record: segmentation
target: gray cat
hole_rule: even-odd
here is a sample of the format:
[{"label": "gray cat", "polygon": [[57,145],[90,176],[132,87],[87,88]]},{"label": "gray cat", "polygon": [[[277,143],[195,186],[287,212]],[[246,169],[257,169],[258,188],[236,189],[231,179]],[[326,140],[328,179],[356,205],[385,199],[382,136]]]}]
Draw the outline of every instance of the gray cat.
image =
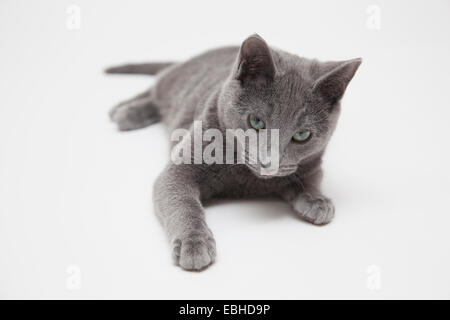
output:
[{"label": "gray cat", "polygon": [[128,65],[106,69],[107,73],[135,73],[157,75],[156,83],[147,91],[130,100],[121,103],[110,111],[110,116],[120,130],[132,130],[148,126],[162,120],[171,132],[179,127],[193,131],[193,122],[201,119],[203,129],[216,128],[225,133],[227,128],[255,129],[279,129],[279,171],[271,176],[261,175],[259,170],[265,164],[175,164],[170,161],[155,183],[153,196],[156,212],[169,236],[175,262],[185,270],[202,270],[215,260],[216,252],[215,239],[205,220],[203,204],[209,200],[219,198],[239,198],[276,197],[288,202],[297,215],[307,221],[317,225],[329,223],[334,216],[335,210],[332,202],[320,192],[320,183],[322,178],[321,159],[327,144],[335,128],[340,110],[340,101],[348,84],[361,63],[361,59],[336,62],[321,62],[300,57],[268,46],[260,36],[252,35],[245,40],[240,47],[225,47],[209,51],[180,64],[156,63],[136,65]]}]

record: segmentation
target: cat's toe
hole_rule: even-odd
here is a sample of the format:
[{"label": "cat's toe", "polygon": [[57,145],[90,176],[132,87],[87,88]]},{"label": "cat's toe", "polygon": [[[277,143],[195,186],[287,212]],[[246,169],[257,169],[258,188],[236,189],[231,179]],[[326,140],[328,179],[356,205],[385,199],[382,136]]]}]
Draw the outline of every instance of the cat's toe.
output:
[{"label": "cat's toe", "polygon": [[335,209],[333,204],[331,200],[325,197],[321,196],[314,196],[310,194],[303,194],[297,198],[294,204],[294,208],[301,218],[307,221],[317,225],[323,225],[331,222],[334,217],[335,213]]},{"label": "cat's toe", "polygon": [[173,243],[173,256],[177,264],[181,267],[186,270],[198,271],[205,268],[214,262],[216,254],[215,243],[214,239],[208,235],[204,234],[196,234],[194,235],[190,235],[183,239],[176,239]]}]

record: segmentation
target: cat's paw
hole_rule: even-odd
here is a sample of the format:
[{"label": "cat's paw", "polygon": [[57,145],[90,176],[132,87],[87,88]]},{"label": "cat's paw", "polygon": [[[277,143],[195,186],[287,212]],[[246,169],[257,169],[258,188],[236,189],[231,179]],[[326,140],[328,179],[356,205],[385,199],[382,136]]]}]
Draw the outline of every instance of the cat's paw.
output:
[{"label": "cat's paw", "polygon": [[184,269],[198,271],[205,268],[215,261],[216,253],[215,239],[208,234],[203,232],[192,232],[184,237],[179,237],[173,241],[173,256],[175,263]]},{"label": "cat's paw", "polygon": [[334,217],[335,213],[335,209],[333,204],[331,200],[323,196],[318,196],[312,195],[308,193],[305,193],[298,196],[294,201],[293,205],[296,212],[301,218],[307,221],[317,225],[323,225],[329,223]]},{"label": "cat's paw", "polygon": [[121,131],[125,131],[137,129],[143,127],[140,120],[137,116],[136,112],[131,106],[131,104],[121,104],[116,106],[109,112],[109,116],[111,121],[117,124],[117,128]]},{"label": "cat's paw", "polygon": [[134,130],[146,127],[160,120],[160,116],[155,108],[149,100],[144,99],[142,100],[136,100],[129,102],[125,102],[120,104],[116,106],[109,112],[109,116],[112,122],[116,123],[119,130],[124,131]]}]

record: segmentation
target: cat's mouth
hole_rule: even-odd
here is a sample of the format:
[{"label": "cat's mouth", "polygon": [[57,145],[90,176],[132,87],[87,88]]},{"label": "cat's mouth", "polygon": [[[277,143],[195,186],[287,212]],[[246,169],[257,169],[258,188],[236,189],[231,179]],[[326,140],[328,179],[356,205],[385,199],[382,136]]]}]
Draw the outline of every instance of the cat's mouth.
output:
[{"label": "cat's mouth", "polygon": [[294,173],[298,168],[297,164],[285,165],[279,165],[277,160],[274,164],[273,160],[269,160],[267,163],[263,164],[260,160],[250,156],[248,150],[245,150],[245,165],[249,168],[251,172],[259,178],[268,179],[278,177],[282,177],[287,176]]},{"label": "cat's mouth", "polygon": [[278,177],[282,177],[287,176],[294,173],[297,169],[297,165],[289,165],[281,166],[277,168],[274,168],[266,167],[260,164],[250,164],[246,164],[250,171],[258,177],[264,179],[268,179]]}]

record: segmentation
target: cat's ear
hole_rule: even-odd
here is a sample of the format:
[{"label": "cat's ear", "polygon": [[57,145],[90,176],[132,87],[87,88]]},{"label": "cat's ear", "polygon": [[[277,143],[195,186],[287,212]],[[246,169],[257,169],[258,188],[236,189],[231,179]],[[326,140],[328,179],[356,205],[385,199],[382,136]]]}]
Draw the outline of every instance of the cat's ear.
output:
[{"label": "cat's ear", "polygon": [[259,35],[255,34],[246,39],[241,45],[237,62],[237,67],[235,73],[236,78],[244,85],[252,83],[258,84],[265,83],[272,81],[275,75],[275,67],[270,50],[270,49],[264,40]]},{"label": "cat's ear", "polygon": [[356,59],[334,63],[329,63],[326,69],[328,69],[325,74],[315,81],[313,88],[313,92],[322,95],[327,101],[333,105],[340,101],[348,85],[362,61],[361,57]]}]

